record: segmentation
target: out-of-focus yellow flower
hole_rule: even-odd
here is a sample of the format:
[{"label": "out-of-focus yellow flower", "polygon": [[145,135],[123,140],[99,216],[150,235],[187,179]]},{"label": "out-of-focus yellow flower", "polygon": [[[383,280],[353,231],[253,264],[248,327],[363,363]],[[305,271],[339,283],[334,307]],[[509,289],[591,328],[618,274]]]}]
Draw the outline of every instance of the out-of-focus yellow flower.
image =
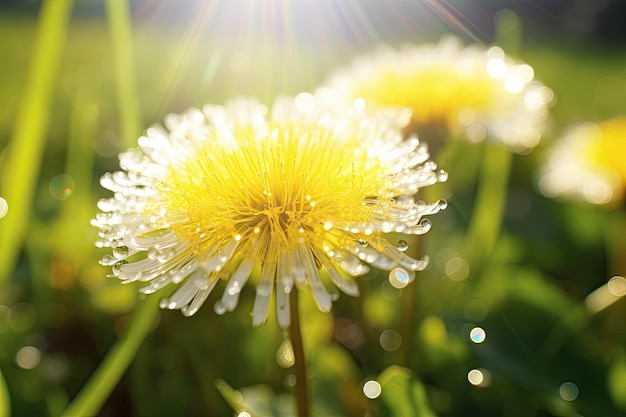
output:
[{"label": "out-of-focus yellow flower", "polygon": [[218,314],[234,310],[247,279],[256,280],[256,297],[253,309],[253,325],[264,323],[274,288],[279,326],[290,326],[288,297],[294,286],[299,289],[309,287],[321,311],[330,311],[333,298],[323,282],[331,281],[346,294],[358,296],[358,286],[352,278],[366,273],[370,266],[390,271],[390,280],[405,285],[428,263],[405,255],[406,243],[392,244],[382,234],[393,232],[414,235],[427,232],[431,222],[423,216],[438,212],[447,205],[443,200],[430,204],[413,200],[419,188],[448,178],[429,158],[427,148],[415,138],[403,139],[400,131],[409,121],[410,112],[386,110],[369,113],[353,107],[321,107],[311,94],[301,93],[295,99],[283,98],[275,102],[269,115],[266,107],[251,99],[239,99],[222,106],[210,105],[166,118],[166,130],[158,126],[149,129],[139,140],[139,148],[120,154],[121,171],[103,176],[101,184],[116,194],[98,203],[102,211],[92,223],[101,229],[99,246],[112,248],[114,254],[105,256],[101,263],[112,266],[113,274],[124,282],[143,281],[150,283],[141,290],[148,295],[172,283],[179,288],[161,303],[162,308],[181,309],[184,315],[194,315],[220,280],[226,281],[223,295],[214,306]]},{"label": "out-of-focus yellow flower", "polygon": [[465,134],[471,141],[481,141],[487,136],[497,138],[519,153],[527,152],[538,144],[548,115],[548,106],[553,97],[552,91],[534,79],[534,71],[529,65],[515,62],[506,56],[502,49],[496,46],[487,49],[475,45],[464,47],[457,38],[444,38],[437,45],[406,46],[400,50],[384,48],[370,55],[357,58],[349,67],[339,70],[331,76],[324,88],[336,93],[343,99],[353,100],[363,106],[403,106],[412,109],[411,129],[418,132],[427,127],[441,127],[447,132]]},{"label": "out-of-focus yellow flower", "polygon": [[570,129],[563,137],[553,144],[542,170],[539,182],[539,190],[548,197],[567,196],[579,198],[594,204],[600,204],[623,203],[626,186],[626,118],[616,118],[598,124],[586,123]]}]

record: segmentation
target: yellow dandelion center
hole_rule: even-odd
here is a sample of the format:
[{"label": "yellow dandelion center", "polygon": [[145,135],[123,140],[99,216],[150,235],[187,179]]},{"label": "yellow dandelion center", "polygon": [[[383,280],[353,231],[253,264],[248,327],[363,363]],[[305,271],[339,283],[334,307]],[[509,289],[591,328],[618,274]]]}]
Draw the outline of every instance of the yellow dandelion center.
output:
[{"label": "yellow dandelion center", "polygon": [[620,177],[623,184],[626,185],[626,119],[621,118],[615,119],[599,124],[597,128],[593,127],[591,133],[597,141],[590,141],[590,148],[588,154],[593,164],[600,167],[613,169]]},{"label": "yellow dandelion center", "polygon": [[320,248],[326,240],[334,238],[327,232],[329,221],[333,225],[367,221],[373,207],[362,204],[364,197],[385,194],[380,188],[383,177],[380,164],[363,149],[357,137],[342,135],[320,126],[306,126],[295,123],[287,126],[270,126],[266,129],[252,127],[235,129],[231,139],[217,134],[204,142],[194,158],[172,168],[166,184],[166,207],[172,215],[185,214],[186,220],[172,224],[171,229],[181,241],[190,243],[196,254],[202,254],[217,243],[235,239],[244,242],[256,235],[265,246],[265,261],[277,260],[282,251],[293,249],[301,238]]},{"label": "yellow dandelion center", "polygon": [[379,73],[372,74],[371,79],[365,80],[354,87],[353,96],[364,98],[378,106],[404,106],[413,109],[412,122],[419,124],[434,123],[453,124],[457,122],[457,116],[461,110],[469,109],[479,113],[487,108],[493,101],[495,85],[492,78],[484,71],[473,70],[469,71],[465,68],[456,68],[452,65],[434,65],[430,67],[416,70],[400,67],[386,68]]}]

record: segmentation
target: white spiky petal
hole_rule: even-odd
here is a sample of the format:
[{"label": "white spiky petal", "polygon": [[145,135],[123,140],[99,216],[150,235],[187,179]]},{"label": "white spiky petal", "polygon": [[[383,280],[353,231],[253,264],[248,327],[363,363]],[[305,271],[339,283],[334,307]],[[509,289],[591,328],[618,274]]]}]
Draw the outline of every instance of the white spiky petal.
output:
[{"label": "white spiky petal", "polygon": [[234,310],[247,280],[256,282],[256,297],[253,308],[253,325],[264,323],[274,292],[279,326],[289,327],[289,295],[292,290],[309,288],[322,312],[330,310],[333,298],[324,284],[329,280],[348,295],[357,296],[360,290],[353,278],[367,273],[370,266],[384,270],[403,269],[414,272],[425,269],[428,259],[413,259],[384,239],[383,233],[424,234],[430,227],[430,221],[424,217],[445,208],[445,201],[428,204],[413,199],[419,188],[447,179],[447,174],[430,161],[426,146],[415,137],[404,139],[399,132],[409,122],[410,110],[383,110],[368,114],[356,108],[322,108],[310,94],[303,93],[294,98],[278,98],[269,115],[266,107],[251,99],[237,99],[224,106],[207,105],[202,109],[166,117],[165,128],[153,126],[139,140],[139,147],[120,154],[121,171],[102,176],[101,183],[115,195],[98,203],[101,212],[92,223],[101,229],[98,246],[112,248],[113,254],[104,256],[101,263],[112,266],[113,274],[125,283],[137,281],[149,283],[140,291],[148,295],[174,283],[178,288],[161,303],[162,308],[179,309],[186,315],[195,314],[221,279],[225,281],[223,294],[214,307],[218,314]]}]

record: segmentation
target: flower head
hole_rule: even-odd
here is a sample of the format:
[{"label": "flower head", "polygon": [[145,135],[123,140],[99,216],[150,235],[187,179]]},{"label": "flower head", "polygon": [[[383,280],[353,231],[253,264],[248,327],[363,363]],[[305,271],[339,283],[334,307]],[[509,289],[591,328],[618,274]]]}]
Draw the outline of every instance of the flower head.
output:
[{"label": "flower head", "polygon": [[371,55],[357,58],[350,67],[341,69],[332,75],[326,86],[348,100],[356,100],[372,106],[405,106],[412,110],[412,129],[419,132],[423,127],[433,126],[442,128],[447,132],[462,132],[472,141],[481,141],[488,135],[501,141],[517,152],[527,152],[538,144],[548,113],[547,109],[552,97],[552,91],[534,79],[534,71],[529,65],[512,61],[498,46],[485,49],[478,46],[463,46],[458,39],[450,37],[442,40],[436,45],[406,46],[399,51],[384,47]]},{"label": "flower head", "polygon": [[626,187],[626,118],[617,118],[596,124],[592,123],[586,123],[570,129],[562,138],[555,142],[549,153],[548,158],[542,169],[539,188],[543,194],[550,197],[563,196],[569,196],[582,199],[593,204],[623,203]]},{"label": "flower head", "polygon": [[293,288],[310,288],[320,310],[330,311],[332,300],[324,281],[331,281],[346,294],[358,296],[358,286],[352,278],[367,273],[369,266],[392,271],[393,277],[409,280],[427,265],[427,259],[415,260],[384,238],[383,233],[394,232],[415,235],[427,232],[431,223],[424,217],[446,207],[443,200],[429,205],[412,197],[420,188],[446,179],[447,173],[437,170],[424,145],[414,137],[404,140],[399,131],[408,121],[408,112],[387,110],[368,114],[354,108],[322,109],[311,95],[303,92],[294,99],[278,99],[269,115],[266,107],[251,99],[240,99],[223,106],[212,105],[165,118],[166,129],[155,126],[139,139],[139,147],[119,155],[122,171],[102,176],[101,185],[115,193],[114,197],[99,201],[101,212],[93,223],[101,229],[99,245],[112,248],[114,254],[105,256],[101,263],[112,266],[113,274],[124,282],[142,281],[149,282],[140,292],[150,294],[172,283],[179,286],[170,297],[162,300],[162,308],[181,309],[184,315],[194,315],[220,280],[226,281],[222,298],[215,303],[215,312],[232,311],[237,305],[240,292],[248,280],[256,281],[256,296],[253,308],[253,325],[264,323],[274,288],[279,325],[289,327],[289,295]]}]

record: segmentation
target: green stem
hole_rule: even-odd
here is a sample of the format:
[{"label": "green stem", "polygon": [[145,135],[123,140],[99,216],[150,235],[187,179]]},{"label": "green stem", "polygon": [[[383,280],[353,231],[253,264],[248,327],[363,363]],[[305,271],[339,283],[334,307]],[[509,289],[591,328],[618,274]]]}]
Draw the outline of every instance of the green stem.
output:
[{"label": "green stem", "polygon": [[478,179],[478,186],[476,199],[465,242],[464,253],[469,264],[476,272],[480,269],[493,250],[499,234],[507,197],[507,190],[513,156],[508,148],[499,144],[484,142],[483,147],[483,156]]},{"label": "green stem", "polygon": [[159,297],[152,296],[139,303],[134,312],[129,326],[122,338],[113,346],[101,364],[81,391],[64,412],[62,416],[71,417],[83,417],[96,415],[126,370],[152,326],[158,311]]},{"label": "green stem", "polygon": [[52,98],[74,1],[70,0],[48,0],[43,2],[38,21],[33,53],[25,81],[25,86],[19,103],[13,135],[7,149],[5,161],[0,173],[0,194],[7,202],[9,207],[6,216],[0,220],[0,283],[7,279],[14,267],[26,233],[43,153],[48,125],[50,119]]},{"label": "green stem", "polygon": [[1,370],[0,371],[0,417],[8,417],[11,415],[10,400],[7,387],[5,382],[3,378]]},{"label": "green stem", "polygon": [[306,372],[306,361],[300,327],[300,319],[298,299],[298,292],[294,290],[290,296],[290,308],[291,324],[289,331],[295,362],[295,371],[296,379],[295,390],[297,406],[297,417],[309,417],[308,382]]},{"label": "green stem", "polygon": [[141,133],[142,125],[139,102],[137,93],[132,34],[127,1],[118,0],[107,0],[108,19],[115,65],[117,102],[124,146],[133,148],[136,144],[137,136]]}]

